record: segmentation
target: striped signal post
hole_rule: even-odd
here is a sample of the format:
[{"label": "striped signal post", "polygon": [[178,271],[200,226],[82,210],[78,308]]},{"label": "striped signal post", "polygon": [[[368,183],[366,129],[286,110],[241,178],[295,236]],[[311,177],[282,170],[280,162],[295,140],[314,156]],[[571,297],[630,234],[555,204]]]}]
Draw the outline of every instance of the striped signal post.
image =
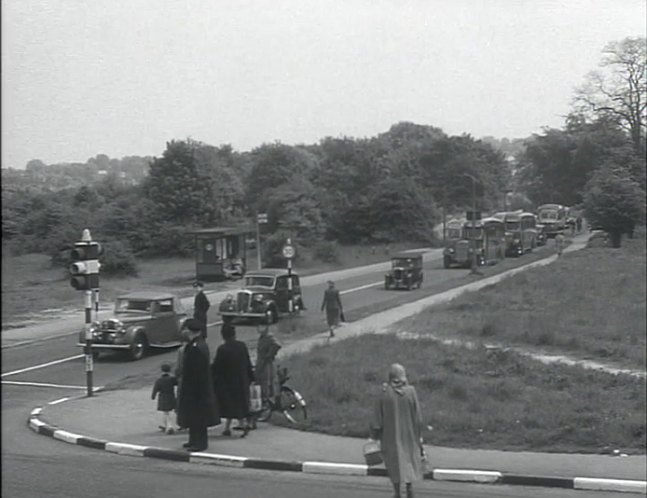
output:
[{"label": "striped signal post", "polygon": [[282,255],[286,258],[287,262],[288,276],[288,296],[289,294],[288,307],[291,327],[290,327],[293,332],[295,327],[293,322],[294,310],[293,287],[292,278],[292,260],[295,255],[295,250],[291,243],[291,239],[289,237],[282,249]]},{"label": "striped signal post", "polygon": [[98,242],[92,241],[89,229],[84,229],[80,241],[75,243],[75,247],[71,252],[72,265],[70,265],[71,285],[76,290],[84,291],[85,325],[85,361],[87,396],[91,397],[93,393],[93,368],[92,345],[92,312],[93,292],[96,291],[95,300],[95,307],[98,314],[99,264],[98,258],[102,252],[101,246]]}]

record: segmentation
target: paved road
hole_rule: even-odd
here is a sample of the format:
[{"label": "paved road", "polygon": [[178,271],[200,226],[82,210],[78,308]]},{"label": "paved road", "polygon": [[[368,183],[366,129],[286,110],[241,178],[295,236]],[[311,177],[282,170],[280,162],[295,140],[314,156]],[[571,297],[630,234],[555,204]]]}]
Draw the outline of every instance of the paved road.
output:
[{"label": "paved road", "polygon": [[[142,460],[86,450],[82,451],[36,435],[26,428],[25,420],[32,407],[84,391],[85,382],[83,358],[68,359],[81,353],[75,346],[76,335],[68,335],[43,342],[2,350],[3,389],[2,404],[2,490],[4,496],[26,498],[48,496],[74,497],[101,496],[135,497],[150,496],[179,496],[187,492],[200,496],[221,496],[240,497],[267,496],[310,497],[343,496],[360,497],[391,496],[383,478],[327,478],[297,475],[197,467],[193,465],[180,466],[159,461]],[[342,293],[347,315],[360,314],[368,306],[386,307],[417,299],[430,292],[431,287],[445,285],[465,277],[467,270],[443,270],[438,259],[434,259],[425,265],[426,281],[423,289],[409,292],[383,291],[383,274],[381,270],[336,280]],[[95,386],[156,370],[161,361],[174,361],[175,351],[155,354],[138,362],[125,362],[117,355],[108,355],[97,363],[95,369]],[[520,488],[492,487],[451,483],[424,482],[417,496],[519,496]],[[322,331],[326,328],[318,311],[326,279],[312,279],[304,288],[308,309],[304,319],[310,323],[319,323]],[[524,496],[586,496],[583,492],[524,488]],[[252,327],[240,327],[240,338],[254,344],[256,332]],[[220,342],[216,327],[209,329],[209,342],[213,351]],[[210,316],[210,322],[217,321],[214,311]]]}]

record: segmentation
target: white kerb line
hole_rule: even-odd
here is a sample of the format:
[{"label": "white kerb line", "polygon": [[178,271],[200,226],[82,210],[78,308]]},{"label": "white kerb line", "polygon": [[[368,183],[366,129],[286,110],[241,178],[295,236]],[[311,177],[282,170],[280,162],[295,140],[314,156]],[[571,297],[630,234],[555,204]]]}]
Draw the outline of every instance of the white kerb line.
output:
[{"label": "white kerb line", "polygon": [[71,357],[65,358],[42,364],[17,370],[11,372],[7,372],[0,375],[2,378],[30,371],[35,370],[62,363],[70,361],[77,359],[84,358],[83,354],[77,355]]}]

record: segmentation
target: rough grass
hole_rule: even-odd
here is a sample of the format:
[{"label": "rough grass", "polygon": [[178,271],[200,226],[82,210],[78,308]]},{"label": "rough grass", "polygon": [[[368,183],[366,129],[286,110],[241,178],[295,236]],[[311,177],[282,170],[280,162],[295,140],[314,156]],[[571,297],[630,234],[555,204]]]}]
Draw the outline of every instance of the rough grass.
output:
[{"label": "rough grass", "polygon": [[309,426],[305,429],[338,435],[367,437],[374,399],[383,381],[389,364],[400,361],[407,369],[409,380],[416,388],[423,408],[425,424],[434,428],[425,432],[425,442],[437,445],[517,450],[599,452],[606,446],[636,453],[645,451],[645,380],[560,365],[546,366],[513,353],[442,345],[430,339],[404,340],[392,335],[368,335],[325,346],[319,347],[304,355],[290,357],[282,362],[293,374],[290,384],[304,394],[309,406]]},{"label": "rough grass", "polygon": [[525,346],[551,352],[569,353],[575,356],[609,362],[636,369],[644,369],[646,358],[646,307],[645,242],[644,232],[640,238],[624,240],[621,249],[601,247],[589,248],[567,255],[551,265],[530,270],[475,293],[467,293],[445,305],[432,308],[399,324],[398,329],[449,338],[459,337],[509,345]]},{"label": "rough grass", "polygon": [[[59,267],[53,267],[48,256],[40,254],[29,254],[17,256],[9,256],[7,251],[2,252],[2,327],[11,322],[33,318],[41,318],[41,312],[48,309],[60,311],[71,309],[79,310],[83,305],[80,293],[70,287],[67,269]],[[174,292],[181,296],[191,295],[192,291],[191,285],[195,278],[195,262],[193,258],[159,258],[155,259],[138,260],[138,276],[113,278],[101,276],[101,301],[106,304],[112,302],[116,296],[124,292],[136,290],[160,290]],[[339,261],[333,264],[322,263],[311,258],[308,251],[303,251],[303,258],[298,262],[297,269],[301,275],[305,275],[387,261],[390,254],[417,246],[410,243],[390,244],[388,251],[385,245],[376,245],[374,254],[369,246],[341,246]],[[256,264],[255,252],[247,255],[250,269],[254,269]]]}]

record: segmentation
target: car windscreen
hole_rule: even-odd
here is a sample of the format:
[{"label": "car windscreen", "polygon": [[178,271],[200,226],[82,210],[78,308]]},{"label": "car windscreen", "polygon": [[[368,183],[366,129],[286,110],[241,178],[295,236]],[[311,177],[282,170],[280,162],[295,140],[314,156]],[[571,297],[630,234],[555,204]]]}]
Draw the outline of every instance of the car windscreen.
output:
[{"label": "car windscreen", "polygon": [[556,220],[557,218],[557,212],[555,211],[542,211],[538,214],[540,218],[546,220]]},{"label": "car windscreen", "polygon": [[249,287],[252,286],[260,286],[272,288],[274,287],[274,277],[270,276],[246,276],[245,279],[245,286]]},{"label": "car windscreen", "polygon": [[478,239],[482,237],[482,228],[478,227],[474,228],[475,227],[465,227],[464,230],[464,234],[465,238],[470,239],[474,238]]},{"label": "car windscreen", "polygon": [[115,304],[115,312],[118,313],[142,312],[147,313],[151,311],[151,301],[141,300],[122,299],[118,299]]},{"label": "car windscreen", "polygon": [[450,239],[460,239],[461,237],[461,229],[459,228],[451,228],[447,229],[447,238]]},{"label": "car windscreen", "polygon": [[400,258],[398,259],[393,259],[392,262],[392,267],[408,268],[414,266],[413,261],[412,259],[408,258]]},{"label": "car windscreen", "polygon": [[505,223],[505,227],[507,231],[518,231],[520,227],[520,222],[518,221],[506,221]]}]

